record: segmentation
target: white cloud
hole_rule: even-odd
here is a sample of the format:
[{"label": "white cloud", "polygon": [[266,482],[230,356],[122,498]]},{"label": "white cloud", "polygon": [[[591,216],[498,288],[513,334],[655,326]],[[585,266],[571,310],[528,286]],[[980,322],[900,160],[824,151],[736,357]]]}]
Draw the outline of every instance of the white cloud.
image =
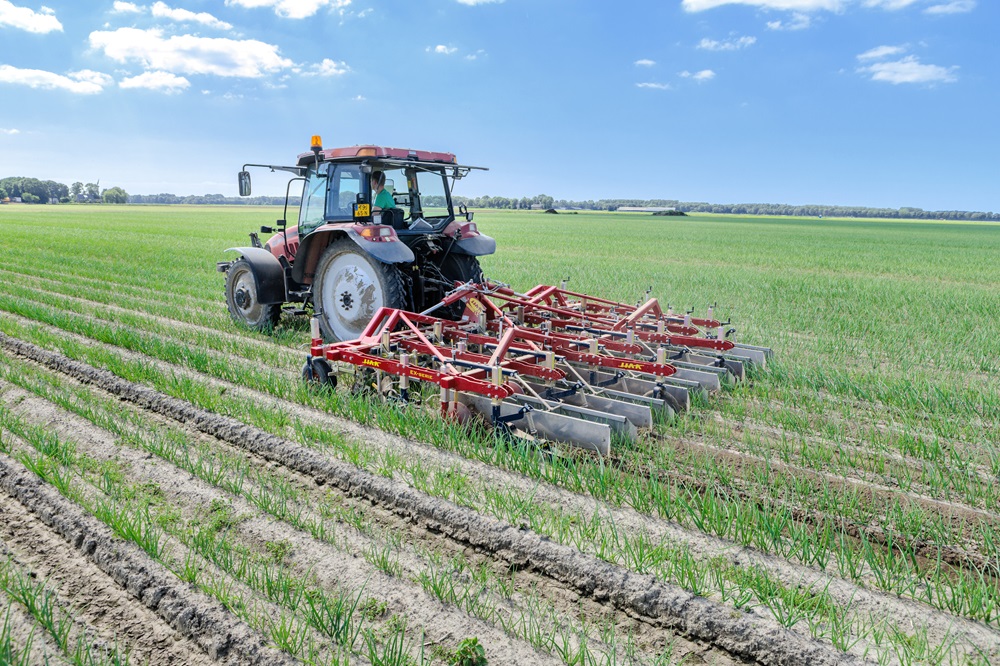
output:
[{"label": "white cloud", "polygon": [[56,17],[53,10],[44,6],[37,12],[29,8],[17,6],[8,0],[0,0],[0,26],[6,25],[33,33],[44,34],[55,31],[62,31],[63,27]]},{"label": "white cloud", "polygon": [[933,5],[925,9],[923,13],[937,15],[964,13],[972,11],[976,6],[976,0],[952,0],[954,1]]},{"label": "white cloud", "polygon": [[359,94],[352,98],[352,102],[353,101],[359,102],[366,101],[367,98],[362,95]]},{"label": "white cloud", "polygon": [[812,18],[807,14],[799,12],[793,12],[791,20],[787,21],[778,20],[766,22],[767,28],[771,30],[782,31],[793,31],[807,29],[811,26]]},{"label": "white cloud", "polygon": [[870,8],[880,8],[888,10],[897,10],[905,8],[917,2],[919,0],[864,0],[863,5]]},{"label": "white cloud", "polygon": [[172,8],[162,1],[158,1],[153,4],[151,9],[153,17],[166,18],[180,22],[194,22],[202,24],[212,28],[224,30],[230,30],[233,26],[226,22],[220,20],[211,14],[204,12],[197,13],[185,9],[177,8]]},{"label": "white cloud", "polygon": [[757,42],[756,37],[748,36],[745,36],[734,39],[720,41],[704,38],[698,43],[697,48],[705,50],[716,51],[734,51],[751,46]]},{"label": "white cloud", "polygon": [[641,59],[634,62],[634,66],[649,67],[655,66],[656,62],[650,59]]},{"label": "white cloud", "polygon": [[306,76],[314,76],[333,77],[340,76],[350,71],[350,68],[345,61],[336,61],[329,59],[325,59],[320,63],[312,66],[311,71],[302,73]]},{"label": "white cloud", "polygon": [[457,47],[451,47],[444,45],[437,45],[433,47],[428,46],[426,49],[427,52],[446,55],[452,55],[457,51]]},{"label": "white cloud", "polygon": [[700,82],[708,81],[714,78],[717,74],[712,70],[707,69],[692,73],[688,71],[683,71],[678,74],[683,78],[690,78],[693,80]]},{"label": "white cloud", "polygon": [[7,135],[16,135],[21,133],[19,129],[13,128],[8,129],[6,128],[0,128],[0,134]]},{"label": "white cloud", "polygon": [[303,19],[315,15],[321,8],[328,7],[337,10],[341,10],[351,4],[351,0],[226,0],[226,6],[236,5],[246,8],[273,8],[275,14],[282,18]]},{"label": "white cloud", "polygon": [[[94,94],[102,92],[105,86],[95,80],[97,73],[88,70],[69,74],[65,76],[42,70],[17,68],[9,65],[0,65],[0,83],[8,83],[24,85],[37,89],[62,90],[78,94]],[[106,77],[109,82],[110,77]]]},{"label": "white cloud", "polygon": [[871,49],[857,56],[858,61],[877,60],[901,54],[906,51],[906,47],[902,46],[895,46],[883,45]]},{"label": "white cloud", "polygon": [[280,56],[278,47],[258,40],[237,40],[226,38],[207,38],[190,35],[181,35],[164,38],[161,30],[156,29],[144,30],[133,28],[121,28],[114,31],[94,31],[89,37],[91,47],[102,50],[106,56],[120,63],[135,61],[150,69],[182,74],[210,74],[219,76],[256,78],[294,66],[293,62]]},{"label": "white cloud", "polygon": [[143,8],[131,2],[125,2],[120,0],[116,0],[113,5],[113,13],[142,13]]},{"label": "white cloud", "polygon": [[957,66],[945,67],[921,63],[917,57],[911,55],[896,61],[890,61],[875,63],[869,66],[859,68],[857,72],[871,74],[871,80],[890,83],[895,85],[907,83],[921,84],[950,83],[957,80],[955,73]]},{"label": "white cloud", "polygon": [[476,60],[480,57],[486,56],[487,52],[483,49],[478,49],[476,52],[468,54],[465,57],[466,60]]},{"label": "white cloud", "polygon": [[148,71],[139,75],[123,79],[118,85],[124,89],[146,89],[160,91],[170,94],[179,93],[190,86],[190,82],[185,78],[171,73],[159,71]]},{"label": "white cloud", "polygon": [[682,8],[689,12],[698,12],[726,5],[735,4],[752,6],[764,9],[785,10],[804,12],[825,10],[830,11],[839,11],[844,7],[846,0],[682,0]]},{"label": "white cloud", "polygon": [[639,88],[653,89],[660,90],[669,90],[673,88],[669,84],[650,82],[643,82],[635,84]]},{"label": "white cloud", "polygon": [[[791,23],[785,23],[779,20],[766,23],[769,29],[776,30],[792,30],[803,29],[809,26],[809,13],[822,11],[839,12],[853,4],[859,4],[864,7],[892,11],[904,9],[924,0],[682,0],[682,8],[689,12],[699,12],[727,5],[743,5],[768,10],[790,11],[796,13]],[[923,11],[929,14],[945,14],[967,12],[975,8],[977,0],[941,0]]]},{"label": "white cloud", "polygon": [[86,69],[68,73],[69,77],[77,81],[95,84],[103,88],[111,85],[115,80],[109,75],[91,70]]}]

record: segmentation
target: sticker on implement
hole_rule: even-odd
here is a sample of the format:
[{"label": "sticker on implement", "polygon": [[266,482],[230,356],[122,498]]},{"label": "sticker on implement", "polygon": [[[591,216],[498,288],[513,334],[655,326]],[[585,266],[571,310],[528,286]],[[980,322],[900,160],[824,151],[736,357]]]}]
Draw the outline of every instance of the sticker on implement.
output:
[{"label": "sticker on implement", "polygon": [[467,303],[468,309],[472,311],[477,316],[486,310],[486,306],[482,302],[475,298],[470,298]]},{"label": "sticker on implement", "polygon": [[354,217],[367,217],[371,215],[370,204],[366,203],[360,203],[362,204],[357,204],[354,213]]}]

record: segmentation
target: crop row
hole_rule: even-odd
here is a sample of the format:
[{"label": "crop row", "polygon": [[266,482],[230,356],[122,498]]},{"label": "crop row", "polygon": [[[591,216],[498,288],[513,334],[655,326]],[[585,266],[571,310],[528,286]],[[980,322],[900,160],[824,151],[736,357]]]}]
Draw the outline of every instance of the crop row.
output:
[{"label": "crop row", "polygon": [[[552,507],[531,502],[516,494],[505,496],[492,488],[478,498],[468,493],[472,485],[450,470],[447,475],[431,476],[433,483],[426,481],[427,472],[417,467],[411,482],[428,492],[451,497],[485,512],[492,512],[516,524],[524,521],[535,530],[585,550],[592,550],[600,556],[615,558],[638,570],[654,571],[665,578],[675,580],[704,594],[719,594],[726,600],[745,599],[740,605],[774,606],[773,615],[794,626],[807,619],[812,629],[821,635],[830,630],[823,620],[835,604],[817,601],[815,592],[802,596],[773,579],[762,571],[749,576],[745,572],[726,565],[724,558],[708,562],[702,561],[682,549],[675,553],[641,534],[629,536],[618,533],[603,515],[583,516],[554,512]],[[383,473],[406,477],[403,461],[383,459],[355,445],[354,449],[340,452],[345,458]],[[882,621],[869,619],[849,629],[886,642]],[[316,429],[297,424],[295,428],[307,435],[303,441],[323,441],[343,447],[343,443]],[[530,452],[521,451],[524,461],[532,459]],[[830,623],[849,624],[842,616]],[[851,644],[853,640],[844,635],[842,644]],[[903,641],[899,643],[919,645],[919,641]],[[449,481],[442,488],[442,478]]]},{"label": "crop row", "polygon": [[[710,455],[681,457],[673,447],[643,448],[632,458],[662,470],[681,469],[715,489],[732,488],[734,473],[742,475],[739,481],[750,486],[743,502],[752,501],[760,517],[733,521],[728,516],[747,514],[731,501],[716,489],[698,503],[707,508],[693,514],[693,520],[683,521],[684,511],[659,512],[667,518],[681,517],[682,522],[811,564],[825,565],[835,558],[842,573],[849,571],[858,580],[865,564],[872,569],[875,584],[891,591],[934,601],[940,606],[961,612],[960,600],[972,583],[960,576],[958,593],[935,594],[934,588],[921,586],[922,578],[944,583],[947,591],[951,576],[941,568],[951,561],[969,561],[968,557],[948,555],[949,544],[971,539],[981,547],[986,563],[995,561],[997,539],[990,524],[977,522],[973,535],[967,535],[964,522],[955,527],[939,515],[890,495],[889,501],[872,504],[867,491],[814,480],[800,474],[778,478],[765,466],[750,466],[750,472],[734,469]],[[40,312],[38,306],[29,306],[21,313],[32,314],[99,340],[176,362],[186,367],[282,397],[317,404],[290,380],[275,380],[273,374],[256,374],[253,367],[240,374],[236,361],[227,362],[225,358],[208,356],[204,349],[100,322],[88,319],[76,319],[64,312]],[[851,547],[856,541],[844,538],[845,531],[820,523],[818,530],[808,526],[796,531],[796,507],[846,519],[854,525],[877,524],[879,533],[896,535],[885,556],[875,550],[879,544],[866,542]],[[930,563],[917,563],[913,543],[925,551],[936,543],[941,544],[946,557],[922,557]],[[973,594],[973,598],[990,600],[988,581],[974,567],[973,580],[978,578],[985,592]],[[975,617],[993,618],[992,602],[984,604],[977,601],[972,605],[983,609],[971,612]],[[359,400],[347,398],[346,413],[356,414]],[[404,417],[392,429],[413,435]],[[768,500],[775,488],[783,492],[780,503]],[[340,404],[329,411],[345,413],[342,399]],[[856,562],[850,553],[863,552],[863,559]],[[369,404],[360,406],[368,412],[378,411]],[[847,531],[847,537],[857,536],[857,529]],[[848,548],[846,559],[838,555]],[[984,562],[973,557],[972,562]]]}]

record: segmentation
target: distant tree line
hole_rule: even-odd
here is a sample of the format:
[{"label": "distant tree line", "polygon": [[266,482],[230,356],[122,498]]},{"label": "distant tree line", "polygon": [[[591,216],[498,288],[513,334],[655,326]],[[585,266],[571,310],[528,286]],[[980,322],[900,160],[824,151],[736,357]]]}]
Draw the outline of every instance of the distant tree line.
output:
[{"label": "distant tree line", "polygon": [[37,204],[64,203],[76,202],[81,203],[95,203],[99,202],[121,204],[127,203],[129,199],[128,193],[120,187],[112,187],[101,190],[98,183],[89,183],[75,182],[70,186],[53,181],[26,177],[7,177],[0,179],[0,201],[19,199],[22,203]]},{"label": "distant tree line", "polygon": [[1000,221],[1000,213],[965,211],[926,211],[920,208],[904,207],[897,209],[853,206],[767,204],[758,203],[744,204],[714,204],[702,202],[683,202],[676,200],[609,199],[578,201],[558,199],[543,194],[532,197],[513,198],[484,196],[476,197],[453,196],[453,205],[463,204],[471,208],[489,208],[526,210],[534,208],[576,209],[583,210],[614,211],[621,207],[656,207],[673,208],[682,212],[700,212],[722,214],[741,214],[771,216],[856,217],[862,218],[931,219],[989,221]]},{"label": "distant tree line", "polygon": [[[176,204],[199,205],[256,205],[260,206],[273,205],[284,205],[286,197],[282,196],[227,197],[221,194],[190,195],[182,196],[166,193],[146,195],[129,195],[129,203],[138,204]],[[300,202],[300,196],[289,197],[289,206],[298,206]]]},{"label": "distant tree line", "polygon": [[[454,206],[465,205],[470,208],[485,208],[514,210],[547,209],[614,211],[623,206],[673,208],[682,212],[775,216],[836,217],[967,220],[976,221],[1000,221],[1000,213],[964,211],[926,211],[920,208],[904,207],[898,209],[850,206],[769,204],[759,203],[717,204],[660,199],[609,199],[578,201],[559,199],[543,194],[530,197],[508,197],[483,195],[478,197],[453,196]],[[75,182],[70,187],[53,181],[22,177],[0,178],[0,200],[19,198],[25,203],[90,202],[146,204],[231,205],[257,206],[284,205],[284,196],[227,197],[221,194],[189,195],[183,196],[167,193],[143,195],[130,195],[118,186],[100,190],[98,183]],[[442,196],[427,196],[423,202],[426,207],[439,207],[445,204]],[[300,196],[288,199],[289,206],[299,206]]]},{"label": "distant tree line", "polygon": [[0,179],[0,200],[7,198],[17,198],[26,203],[37,203],[46,204],[50,202],[58,202],[64,199],[68,201],[69,189],[66,185],[52,181],[43,181],[35,178],[17,177],[7,177]]}]

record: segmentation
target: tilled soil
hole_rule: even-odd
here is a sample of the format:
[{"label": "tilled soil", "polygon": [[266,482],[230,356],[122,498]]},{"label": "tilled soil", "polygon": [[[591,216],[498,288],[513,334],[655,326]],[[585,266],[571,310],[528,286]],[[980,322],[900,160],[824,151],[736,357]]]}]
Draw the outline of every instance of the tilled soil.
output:
[{"label": "tilled soil", "polygon": [[[431,498],[400,483],[375,476],[229,418],[216,415],[90,367],[2,335],[0,341],[9,350],[83,382],[89,383],[134,405],[185,425],[346,495],[366,502],[383,515],[392,514],[398,521],[487,559],[524,570],[588,602],[591,609],[602,608],[631,617],[651,630],[683,635],[689,641],[677,656],[689,655],[712,662],[732,660],[782,664],[850,662],[853,658],[825,644],[787,630],[766,618],[749,616],[644,575],[639,575],[525,531],[442,500]],[[297,557],[318,556],[324,547],[308,547],[301,537],[265,519],[258,528],[257,539],[296,537]],[[40,505],[24,498],[45,495],[50,502],[69,502],[40,487],[36,479],[34,493],[26,495],[12,492],[23,484],[4,482],[3,487],[29,508]],[[220,650],[202,636],[193,635],[193,639],[212,657],[220,657]],[[234,641],[225,653],[234,654],[238,646],[247,656],[259,654]],[[20,475],[10,471],[4,478],[21,478],[28,473],[22,469]],[[336,567],[336,561],[325,560],[325,566]],[[243,638],[254,636],[244,628]],[[533,658],[519,663],[537,663]]]},{"label": "tilled soil", "polygon": [[[630,509],[609,507],[589,497],[573,493],[409,440],[343,419],[127,351],[120,351],[131,358],[140,358],[180,376],[190,376],[261,404],[274,404],[303,421],[323,425],[347,436],[396,453],[417,464],[430,464],[447,469],[453,466],[485,486],[500,488],[517,487],[554,506],[567,506],[585,514],[606,513],[609,519],[631,531],[645,533],[659,542],[686,545],[699,556],[705,558],[724,556],[740,567],[761,567],[789,586],[825,591],[840,603],[850,606],[859,617],[890,618],[911,627],[920,627],[930,639],[966,648],[971,654],[1000,654],[1000,632],[988,626],[936,610],[926,605],[846,581],[841,578],[699,532],[684,529],[671,522],[643,515]],[[199,432],[207,432],[197,417],[181,415],[161,406],[151,408],[172,419],[186,421],[189,427]],[[303,475],[326,480],[323,472],[305,463]],[[864,653],[866,642],[860,640],[851,650],[859,655]],[[800,622],[792,629],[807,638],[807,626]],[[768,620],[767,609],[754,609],[750,614]],[[739,453],[726,450],[718,453],[739,462]],[[85,370],[76,378],[92,383],[90,370]],[[878,536],[875,529],[863,528],[869,537]],[[44,354],[35,360],[51,366]],[[759,464],[751,455],[744,464]],[[231,424],[220,426],[222,432],[228,432]],[[957,553],[956,560],[961,563],[965,554]],[[710,450],[715,448],[698,445],[697,449]],[[296,470],[295,463],[281,462]],[[71,367],[59,361],[58,368]],[[310,456],[323,457],[306,449]],[[150,408],[141,398],[137,403]],[[266,452],[259,455],[273,461]],[[945,504],[947,514],[953,505]],[[118,390],[107,389],[120,397]]]},{"label": "tilled soil", "polygon": [[110,529],[57,492],[9,456],[0,453],[0,487],[2,491],[3,537],[9,548],[23,558],[32,558],[60,587],[60,592],[80,604],[78,611],[93,619],[95,630],[129,638],[153,660],[165,653],[164,660],[151,663],[292,664],[290,659],[268,646],[262,637],[203,594],[194,591],[136,547],[115,536]]}]

